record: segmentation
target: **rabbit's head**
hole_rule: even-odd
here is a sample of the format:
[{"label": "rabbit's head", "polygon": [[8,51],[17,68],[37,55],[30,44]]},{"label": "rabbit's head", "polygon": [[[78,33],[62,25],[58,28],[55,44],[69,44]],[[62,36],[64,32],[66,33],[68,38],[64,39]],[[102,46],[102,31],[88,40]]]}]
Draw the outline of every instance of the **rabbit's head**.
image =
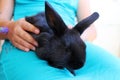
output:
[{"label": "rabbit's head", "polygon": [[71,73],[75,75],[74,70],[77,69],[81,68],[84,64],[86,59],[86,46],[84,42],[80,37],[80,36],[84,31],[87,28],[99,17],[98,13],[96,13],[96,12],[91,15],[78,23],[74,28],[70,29],[68,28],[62,19],[59,15],[52,7],[48,2],[45,2],[45,13],[40,13],[34,16],[30,17],[26,17],[26,20],[31,23],[37,27],[41,30],[41,33],[39,35],[33,34],[31,35],[38,41],[39,45],[36,50],[36,54],[42,59],[47,61],[49,65],[50,65],[57,68],[67,68]]}]

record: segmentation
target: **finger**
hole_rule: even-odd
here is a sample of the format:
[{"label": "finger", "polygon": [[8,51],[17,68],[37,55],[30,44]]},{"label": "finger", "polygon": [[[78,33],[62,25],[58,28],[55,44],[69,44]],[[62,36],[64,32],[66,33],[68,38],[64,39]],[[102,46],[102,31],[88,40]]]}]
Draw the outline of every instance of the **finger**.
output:
[{"label": "finger", "polygon": [[38,34],[39,34],[40,30],[39,32],[39,29],[28,22],[23,19],[21,19],[20,22],[21,27],[25,30],[31,32]]},{"label": "finger", "polygon": [[16,34],[24,40],[30,43],[31,44],[36,45],[34,46],[38,46],[38,44],[32,36],[23,30],[19,27],[18,32],[17,30],[18,33]]},{"label": "finger", "polygon": [[28,52],[29,50],[29,49],[23,46],[16,42],[14,42],[14,46],[24,51]]},{"label": "finger", "polygon": [[32,49],[30,50],[35,50],[35,47],[29,43],[17,36],[16,36],[15,40],[14,40],[17,44],[22,46],[25,47],[25,50]]}]

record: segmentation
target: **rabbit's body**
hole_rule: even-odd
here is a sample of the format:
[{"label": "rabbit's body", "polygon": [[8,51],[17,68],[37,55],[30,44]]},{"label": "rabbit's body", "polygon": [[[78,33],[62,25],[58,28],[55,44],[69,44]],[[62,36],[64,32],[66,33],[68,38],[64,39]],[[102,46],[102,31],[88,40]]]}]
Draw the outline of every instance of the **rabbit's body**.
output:
[{"label": "rabbit's body", "polygon": [[30,33],[33,37],[37,41],[39,45],[36,49],[35,51],[38,57],[42,59],[47,61],[49,65],[53,66],[54,67],[62,69],[63,68],[67,68],[71,73],[75,75],[74,70],[74,69],[78,69],[82,67],[84,65],[86,57],[86,46],[85,44],[80,37],[80,36],[85,29],[98,18],[98,14],[96,13],[93,14],[89,17],[85,19],[80,22],[72,29],[68,29],[67,27],[61,18],[47,2],[45,4],[45,13],[43,12],[31,17],[26,17],[26,20],[35,26],[40,29],[41,33],[37,35],[32,33]]}]

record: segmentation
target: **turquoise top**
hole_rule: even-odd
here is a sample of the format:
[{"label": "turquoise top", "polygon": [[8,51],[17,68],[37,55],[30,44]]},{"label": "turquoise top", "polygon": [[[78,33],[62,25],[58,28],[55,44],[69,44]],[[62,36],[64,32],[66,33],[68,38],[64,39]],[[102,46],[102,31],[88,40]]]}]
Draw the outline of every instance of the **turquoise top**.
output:
[{"label": "turquoise top", "polygon": [[52,6],[59,14],[67,25],[75,25],[75,19],[77,12],[78,0],[16,0],[15,4],[14,15],[14,20],[18,20],[18,19],[26,17],[24,16],[29,16],[37,14],[39,12],[45,11],[44,10],[45,6],[44,5],[45,1],[48,1]]},{"label": "turquoise top", "polygon": [[[39,59],[36,55],[34,51],[25,52],[13,46],[7,39],[2,47],[2,51],[0,55],[0,80],[120,80],[120,59],[118,58],[117,58],[103,49],[97,46],[92,44],[93,43],[86,42],[86,60],[85,64],[82,68],[75,70],[76,76],[74,76],[66,69],[60,69],[49,66],[47,62],[44,60]],[[35,14],[41,11],[44,11],[44,0],[17,0],[16,2],[14,14],[14,19],[17,20],[26,16],[34,15]],[[47,0],[55,9],[62,17],[66,23],[67,24],[75,24],[74,21],[75,20],[74,18],[76,15],[77,5],[77,1],[79,0]],[[57,4],[60,3],[62,4]]]}]

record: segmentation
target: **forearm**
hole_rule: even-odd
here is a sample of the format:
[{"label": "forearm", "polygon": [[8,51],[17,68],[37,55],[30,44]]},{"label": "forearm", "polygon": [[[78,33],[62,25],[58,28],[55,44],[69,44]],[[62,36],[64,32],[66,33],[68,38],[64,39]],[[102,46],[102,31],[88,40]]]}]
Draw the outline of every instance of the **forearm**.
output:
[{"label": "forearm", "polygon": [[[13,7],[14,0],[0,0],[0,27],[7,27],[7,26],[10,21],[12,17]],[[2,33],[0,33],[0,39],[6,39],[6,34]]]},{"label": "forearm", "polygon": [[[8,25],[11,21],[0,21],[0,40],[3,39],[7,39],[7,35],[6,28],[8,29]],[[5,27],[5,28],[4,29],[4,27]],[[8,30],[8,31],[9,31],[10,30]]]},{"label": "forearm", "polygon": [[81,37],[84,41],[88,41],[93,42],[95,39],[97,35],[96,29],[94,25],[92,25],[86,29],[81,36]]},{"label": "forearm", "polygon": [[0,0],[0,20],[10,20],[12,17],[13,12],[14,0]]},{"label": "forearm", "polygon": [[0,40],[2,40],[6,39],[6,34],[4,34],[0,33]]},{"label": "forearm", "polygon": [[[79,1],[78,5],[79,3],[78,8],[77,17],[78,21],[79,21],[89,16],[90,15],[91,15],[90,5],[90,1],[88,0],[79,0]],[[93,24],[88,28],[87,28],[81,36],[82,39],[86,41],[91,41],[91,42],[96,38],[96,34],[97,35],[95,26]]]}]

